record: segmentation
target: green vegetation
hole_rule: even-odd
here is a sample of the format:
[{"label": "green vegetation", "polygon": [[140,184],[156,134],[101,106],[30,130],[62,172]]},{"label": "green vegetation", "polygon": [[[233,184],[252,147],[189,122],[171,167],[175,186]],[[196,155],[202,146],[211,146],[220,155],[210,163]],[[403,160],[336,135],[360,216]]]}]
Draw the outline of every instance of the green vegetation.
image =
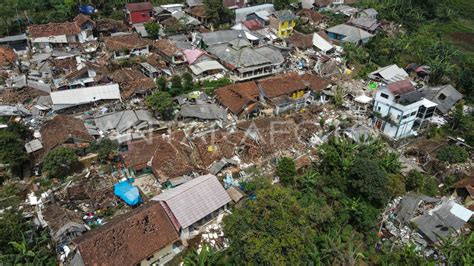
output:
[{"label": "green vegetation", "polygon": [[183,259],[183,264],[186,266],[201,266],[214,265],[218,265],[222,264],[223,260],[223,254],[222,252],[213,250],[209,245],[204,245],[199,253],[195,250],[194,249],[187,252]]},{"label": "green vegetation", "polygon": [[174,109],[176,105],[173,100],[171,95],[167,92],[161,91],[159,91],[155,92],[146,98],[146,103],[150,108],[159,113],[163,120],[169,120],[173,118],[173,115]]},{"label": "green vegetation", "polygon": [[[366,46],[357,48],[347,44],[345,58],[349,63],[357,66],[359,76],[364,76],[378,66],[384,66],[395,63],[402,67],[411,63],[424,64],[431,66],[430,83],[436,85],[448,83],[452,83],[472,101],[474,95],[472,91],[474,62],[473,40],[474,36],[474,2],[467,0],[444,1],[440,0],[421,1],[417,0],[365,0],[359,5],[364,8],[373,6],[379,13],[379,18],[397,23],[387,32],[378,34]],[[401,24],[403,28],[398,28],[397,24]]]},{"label": "green vegetation", "polygon": [[276,170],[276,175],[280,177],[280,181],[284,184],[294,184],[294,177],[296,176],[296,172],[295,163],[293,159],[288,157],[282,157],[279,161]]},{"label": "green vegetation", "polygon": [[408,173],[408,174],[406,178],[406,182],[405,186],[407,191],[413,191],[417,193],[424,194],[431,196],[435,196],[438,192],[436,180],[432,177],[423,174],[417,171],[413,170]]},{"label": "green vegetation", "polygon": [[[226,235],[232,242],[226,255],[230,262],[264,264],[299,264],[334,265],[378,264],[384,257],[382,253],[375,253],[373,247],[377,241],[375,237],[379,214],[390,199],[404,192],[405,181],[399,176],[400,166],[397,156],[387,150],[386,144],[379,139],[368,144],[357,144],[345,139],[332,139],[319,147],[320,163],[298,175],[294,170],[294,162],[288,158],[280,158],[276,174],[290,178],[282,179],[280,185],[272,185],[262,177],[257,177],[243,185],[248,194],[257,196],[255,200],[249,199],[234,209],[233,214],[224,218],[224,227]],[[402,250],[394,250],[394,254],[404,254]],[[391,246],[381,251],[389,253]],[[395,182],[397,189],[391,187]]]},{"label": "green vegetation", "polygon": [[43,171],[45,171],[50,178],[61,178],[61,179],[66,177],[72,173],[74,169],[79,163],[78,158],[73,149],[66,147],[59,147],[48,153],[44,161],[43,166]]},{"label": "green vegetation", "polygon": [[103,162],[111,159],[111,156],[114,156],[117,152],[118,147],[118,143],[115,141],[113,141],[108,138],[105,138],[98,141],[93,141],[88,149],[88,152],[95,153],[99,154],[98,155],[98,159]]},{"label": "green vegetation", "polygon": [[443,147],[438,150],[437,154],[437,158],[442,161],[445,162],[452,164],[459,163],[463,163],[467,161],[469,155],[468,152],[461,147],[453,145],[449,145]]},{"label": "green vegetation", "polygon": [[214,25],[218,26],[221,24],[231,24],[234,19],[234,12],[233,12],[225,7],[224,8],[223,1],[208,0],[204,0],[204,4],[206,7],[206,14],[210,19],[210,20]]},{"label": "green vegetation", "polygon": [[28,161],[28,157],[26,152],[24,148],[25,139],[31,136],[31,132],[27,128],[20,124],[16,123],[10,123],[6,129],[0,129],[0,147],[2,147],[0,150],[0,164],[5,164],[10,171],[12,175],[17,176],[21,176],[22,172],[22,165]]},{"label": "green vegetation", "polygon": [[[2,218],[0,220],[0,264],[5,265],[54,265],[56,261],[52,251],[48,248],[49,240],[47,231],[39,232],[35,231],[34,225],[27,223],[20,213],[9,210],[2,214]],[[27,241],[27,232],[29,232],[32,238],[32,242]]]},{"label": "green vegetation", "polygon": [[144,24],[145,28],[148,33],[150,38],[156,39],[159,38],[160,26],[161,25],[156,22],[152,21]]}]

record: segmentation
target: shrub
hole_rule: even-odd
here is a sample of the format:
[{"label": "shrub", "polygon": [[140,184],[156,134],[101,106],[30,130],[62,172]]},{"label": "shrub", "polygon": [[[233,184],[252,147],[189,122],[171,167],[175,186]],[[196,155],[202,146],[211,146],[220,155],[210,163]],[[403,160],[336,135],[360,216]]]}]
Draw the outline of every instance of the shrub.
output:
[{"label": "shrub", "polygon": [[49,152],[44,161],[43,166],[43,170],[47,173],[49,177],[65,178],[72,173],[75,166],[79,163],[78,158],[74,151],[70,148],[64,147],[60,147],[50,152]]},{"label": "shrub", "polygon": [[440,149],[437,153],[437,158],[442,161],[445,162],[452,164],[459,163],[463,163],[467,161],[469,155],[467,151],[466,151],[461,147],[453,145],[449,145],[451,146],[445,146]]}]

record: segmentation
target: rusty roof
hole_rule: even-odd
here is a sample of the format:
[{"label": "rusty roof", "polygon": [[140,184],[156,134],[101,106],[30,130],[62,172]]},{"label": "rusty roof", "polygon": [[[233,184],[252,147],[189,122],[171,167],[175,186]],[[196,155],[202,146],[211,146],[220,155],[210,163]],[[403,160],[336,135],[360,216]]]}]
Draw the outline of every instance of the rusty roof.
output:
[{"label": "rusty roof", "polygon": [[144,47],[150,44],[148,40],[144,39],[141,38],[138,34],[134,33],[130,34],[129,34],[114,36],[105,37],[104,39],[104,43],[107,49],[113,51],[119,51],[128,49],[129,50]]},{"label": "rusty roof", "polygon": [[64,35],[75,35],[80,33],[81,31],[80,27],[74,22],[64,22],[60,23],[52,23],[37,25],[32,25],[28,26],[28,32],[31,37],[36,38]]},{"label": "rusty roof", "polygon": [[151,11],[153,8],[153,6],[151,2],[140,2],[138,3],[130,3],[126,4],[126,6],[127,10],[131,12],[142,11]]},{"label": "rusty roof", "polygon": [[167,246],[179,240],[179,236],[162,206],[157,202],[150,202],[112,220],[106,224],[81,236],[73,241],[80,253],[85,265],[135,265]]},{"label": "rusty roof", "polygon": [[253,80],[248,82],[240,83],[228,85],[224,87],[217,89],[215,92],[217,99],[222,105],[227,107],[231,112],[237,115],[241,113],[245,107],[251,103],[255,102],[257,97],[259,96],[259,90],[256,83]]}]

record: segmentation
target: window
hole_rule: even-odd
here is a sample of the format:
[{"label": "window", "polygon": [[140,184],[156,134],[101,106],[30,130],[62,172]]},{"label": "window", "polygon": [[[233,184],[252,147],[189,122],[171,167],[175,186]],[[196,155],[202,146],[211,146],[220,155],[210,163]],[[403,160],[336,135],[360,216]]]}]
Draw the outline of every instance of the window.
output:
[{"label": "window", "polygon": [[381,107],[379,105],[377,108],[377,111],[381,112],[379,111],[381,111]]},{"label": "window", "polygon": [[413,112],[409,115],[411,116],[415,116],[416,114],[416,112]]},{"label": "window", "polygon": [[381,97],[386,99],[390,98],[389,97],[387,94],[383,93],[381,93]]},{"label": "window", "polygon": [[440,100],[445,100],[447,98],[446,95],[445,95],[441,93],[438,98]]}]

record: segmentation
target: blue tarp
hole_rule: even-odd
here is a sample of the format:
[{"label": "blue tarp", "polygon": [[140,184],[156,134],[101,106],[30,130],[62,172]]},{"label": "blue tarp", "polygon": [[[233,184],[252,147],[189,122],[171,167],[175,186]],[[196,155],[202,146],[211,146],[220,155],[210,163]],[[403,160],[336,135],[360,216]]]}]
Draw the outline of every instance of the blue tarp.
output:
[{"label": "blue tarp", "polygon": [[95,8],[93,6],[89,5],[84,5],[79,8],[79,11],[84,14],[89,15],[93,14],[95,12]]},{"label": "blue tarp", "polygon": [[114,194],[119,197],[123,200],[129,205],[134,206],[142,202],[139,192],[137,187],[133,186],[128,182],[127,181],[123,181],[114,185]]}]

